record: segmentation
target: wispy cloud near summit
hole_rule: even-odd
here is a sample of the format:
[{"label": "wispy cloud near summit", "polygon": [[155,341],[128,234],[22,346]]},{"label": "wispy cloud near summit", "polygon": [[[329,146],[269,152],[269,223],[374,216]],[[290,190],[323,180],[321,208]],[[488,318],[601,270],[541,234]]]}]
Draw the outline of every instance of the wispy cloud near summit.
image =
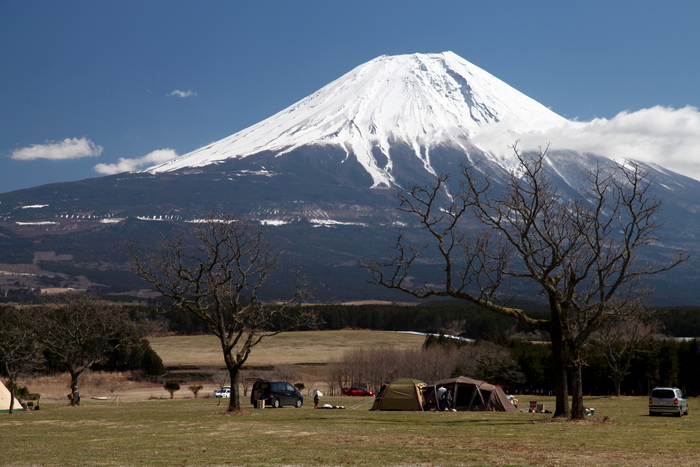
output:
[{"label": "wispy cloud near summit", "polygon": [[190,90],[186,91],[177,90],[177,89],[166,95],[169,96],[173,96],[183,98],[197,96],[197,93]]}]

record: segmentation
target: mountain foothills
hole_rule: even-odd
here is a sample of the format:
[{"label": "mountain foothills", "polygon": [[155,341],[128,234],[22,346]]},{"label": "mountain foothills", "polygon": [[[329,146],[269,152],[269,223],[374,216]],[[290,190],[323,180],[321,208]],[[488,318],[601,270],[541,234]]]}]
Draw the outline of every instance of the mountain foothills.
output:
[{"label": "mountain foothills", "polygon": [[[206,216],[209,212],[228,213],[268,225],[270,233],[287,252],[285,268],[301,265],[321,302],[367,299],[406,300],[405,296],[366,283],[367,276],[359,267],[361,260],[381,257],[396,238],[399,229],[419,243],[423,237],[415,222],[397,210],[396,191],[410,184],[429,185],[439,174],[451,174],[446,196],[458,180],[460,165],[467,162],[500,181],[518,162],[507,146],[496,151],[483,144],[484,131],[496,127],[512,132],[514,145],[518,134],[535,134],[568,121],[452,52],[381,57],[360,66],[288,108],[255,125],[195,151],[140,172],[42,186],[0,194],[0,288],[7,294],[38,287],[102,287],[104,291],[125,292],[145,286],[130,273],[125,241],[129,239],[140,248],[152,247],[169,231]],[[700,269],[694,259],[699,251],[696,233],[700,231],[700,182],[655,165],[641,164],[651,181],[650,194],[662,200],[663,243],[646,248],[644,260],[664,260],[680,248],[691,254],[691,260],[671,272],[654,277],[657,303],[671,305],[695,305],[700,299]],[[566,197],[581,196],[586,176],[596,164],[611,166],[616,163],[605,156],[559,148],[554,141],[547,153],[547,174]],[[273,280],[271,298],[289,286],[283,270]],[[429,257],[421,267],[432,268]]]}]

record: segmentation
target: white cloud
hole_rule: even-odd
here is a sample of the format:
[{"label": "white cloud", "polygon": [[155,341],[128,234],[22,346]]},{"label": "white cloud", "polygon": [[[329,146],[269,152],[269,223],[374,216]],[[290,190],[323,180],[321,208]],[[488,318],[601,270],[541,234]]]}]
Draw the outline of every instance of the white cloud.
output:
[{"label": "white cloud", "polygon": [[175,96],[183,98],[194,96],[197,96],[197,93],[190,90],[186,91],[181,91],[176,89],[169,94],[166,95],[169,96]]},{"label": "white cloud", "polygon": [[12,151],[10,158],[17,160],[29,160],[42,159],[59,160],[98,156],[102,153],[103,148],[96,145],[88,139],[84,138],[67,138],[59,142],[55,142],[47,141],[46,144],[37,144]]},{"label": "white cloud", "polygon": [[622,112],[611,119],[595,119],[589,122],[570,121],[563,126],[541,132],[519,133],[505,130],[497,124],[484,130],[474,137],[473,141],[481,147],[495,154],[504,154],[509,152],[508,148],[517,140],[519,148],[526,150],[533,150],[550,143],[550,149],[570,149],[602,155],[616,160],[633,159],[641,162],[657,164],[672,171],[700,180],[700,113],[697,108],[689,106],[679,109],[658,106],[633,112]]},{"label": "white cloud", "polygon": [[158,164],[179,156],[173,149],[161,149],[152,152],[140,158],[129,159],[125,158],[120,158],[118,162],[114,164],[98,164],[93,168],[98,173],[110,175],[119,173],[135,171],[143,167]]}]

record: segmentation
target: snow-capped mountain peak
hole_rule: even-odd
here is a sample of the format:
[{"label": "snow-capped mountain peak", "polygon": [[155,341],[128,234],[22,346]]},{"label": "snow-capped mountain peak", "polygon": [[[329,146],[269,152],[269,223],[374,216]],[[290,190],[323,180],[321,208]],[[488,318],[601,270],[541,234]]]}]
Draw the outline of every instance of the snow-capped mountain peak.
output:
[{"label": "snow-capped mountain peak", "polygon": [[[392,147],[398,143],[409,146],[428,172],[434,173],[430,159],[430,149],[442,145],[466,150],[466,142],[482,129],[496,123],[505,124],[516,133],[539,131],[564,124],[565,119],[476,66],[451,52],[437,54],[417,54],[379,57],[361,65],[302,100],[263,121],[219,141],[172,160],[147,169],[149,173],[167,172],[194,167],[200,167],[232,158],[242,158],[264,151],[273,151],[279,156],[305,145],[332,145],[343,148],[347,158],[355,158],[372,177],[374,187],[394,185]],[[387,160],[379,164],[374,154],[378,149]]]}]

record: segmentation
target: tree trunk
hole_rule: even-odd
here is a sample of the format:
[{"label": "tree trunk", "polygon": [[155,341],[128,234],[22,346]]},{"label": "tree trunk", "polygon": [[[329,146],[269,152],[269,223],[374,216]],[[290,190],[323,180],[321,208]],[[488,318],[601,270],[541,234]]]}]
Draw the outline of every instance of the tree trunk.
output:
[{"label": "tree trunk", "polygon": [[[14,380],[11,375],[9,380],[10,386],[10,402],[8,414],[12,414],[14,409],[15,391],[15,384]],[[3,383],[1,382],[0,382],[1,385]]]},{"label": "tree trunk", "polygon": [[567,365],[565,357],[565,346],[561,332],[550,333],[552,344],[552,353],[555,382],[555,392],[556,400],[554,418],[562,417],[567,418],[570,416],[569,405],[568,382],[567,373]]},{"label": "tree trunk", "polygon": [[616,396],[621,396],[621,388],[622,378],[620,377],[616,374],[614,374],[612,380],[613,378],[613,382]]},{"label": "tree trunk", "polygon": [[571,406],[571,418],[577,420],[581,420],[585,418],[585,411],[583,403],[582,378],[582,363],[579,357],[578,353],[572,356],[571,388],[572,403]]},{"label": "tree trunk", "polygon": [[72,369],[70,370],[71,382],[71,394],[70,405],[73,406],[80,405],[80,393],[78,390],[78,378],[81,372],[77,372]]},{"label": "tree trunk", "polygon": [[552,354],[555,384],[555,392],[556,400],[555,409],[553,417],[556,418],[562,417],[566,418],[570,417],[569,406],[567,369],[566,354],[566,348],[560,318],[560,313],[558,305],[550,297],[550,305],[551,319],[549,329],[548,329],[552,345]]},{"label": "tree trunk", "polygon": [[236,365],[230,365],[228,369],[230,376],[231,388],[229,405],[226,412],[235,412],[241,410],[239,385],[238,383],[240,370],[240,366]]}]

